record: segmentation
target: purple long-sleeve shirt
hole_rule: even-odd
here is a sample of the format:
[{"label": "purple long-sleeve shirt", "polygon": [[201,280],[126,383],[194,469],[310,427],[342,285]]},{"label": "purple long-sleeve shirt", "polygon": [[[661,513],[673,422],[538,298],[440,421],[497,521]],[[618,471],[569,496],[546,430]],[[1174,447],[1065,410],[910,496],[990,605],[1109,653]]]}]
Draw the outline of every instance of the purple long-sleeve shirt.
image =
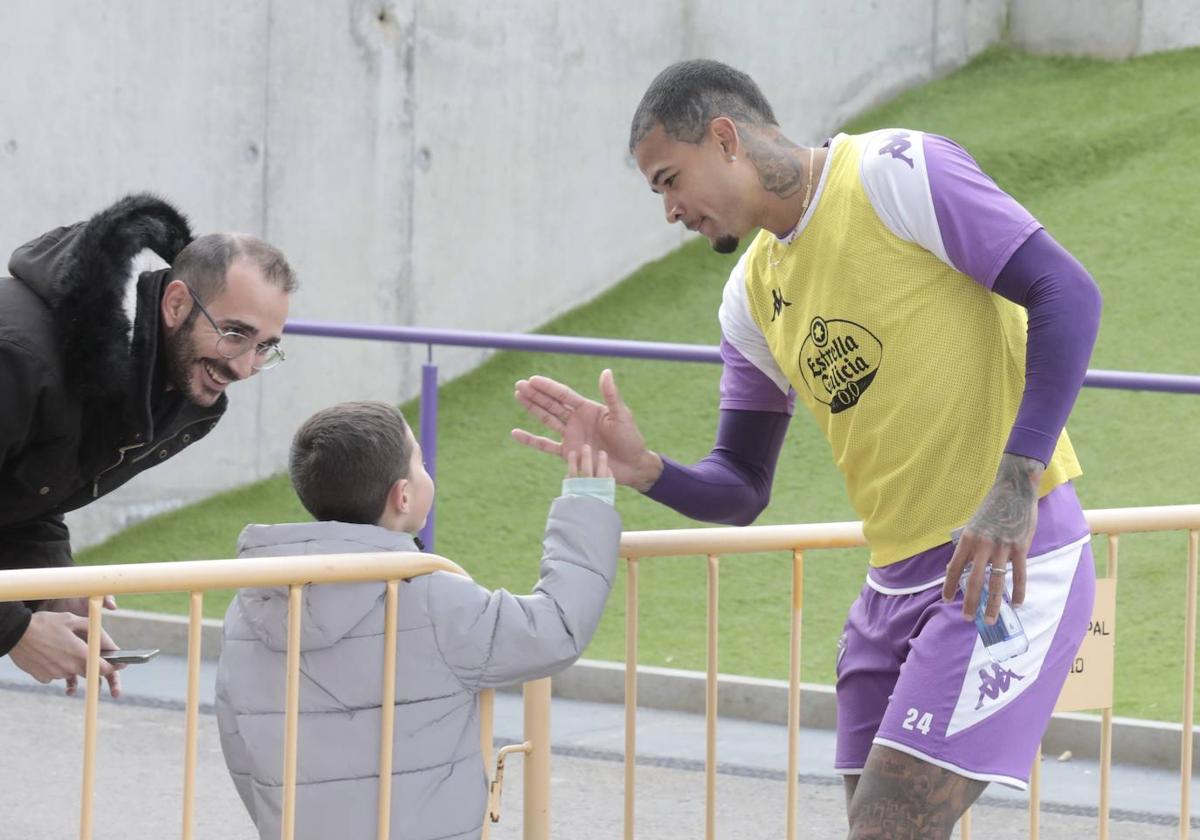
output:
[{"label": "purple long-sleeve shirt", "polygon": [[[1028,211],[999,188],[960,146],[940,136],[922,135],[929,191],[911,198],[865,187],[885,222],[899,234],[924,245],[950,265],[996,293],[1028,309],[1025,390],[1005,451],[1048,463],[1081,386],[1099,325],[1100,293],[1085,269],[1039,225]],[[729,524],[750,524],[766,506],[779,453],[795,398],[778,368],[755,347],[744,354],[727,337],[722,339],[721,413],[716,442],[708,457],[689,467],[664,457],[664,473],[646,495],[694,519]]]}]

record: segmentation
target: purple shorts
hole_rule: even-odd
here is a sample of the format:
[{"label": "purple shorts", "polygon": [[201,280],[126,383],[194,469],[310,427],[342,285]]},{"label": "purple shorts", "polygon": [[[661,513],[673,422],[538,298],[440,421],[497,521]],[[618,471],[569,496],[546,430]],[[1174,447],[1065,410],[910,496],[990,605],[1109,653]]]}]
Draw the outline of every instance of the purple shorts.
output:
[{"label": "purple shorts", "polygon": [[1027,560],[1026,600],[1017,612],[1030,643],[1028,651],[998,664],[991,661],[973,623],[962,618],[962,593],[951,603],[941,601],[941,588],[954,547],[947,543],[885,568],[872,568],[858,599],[852,604],[839,646],[837,672],[837,731],[836,770],[843,774],[861,774],[873,744],[886,746],[973,779],[1026,789],[1033,760],[1077,650],[1085,634],[1093,604],[1095,579],[1088,529],[1072,485],[1067,482],[1040,500],[1038,526]]}]

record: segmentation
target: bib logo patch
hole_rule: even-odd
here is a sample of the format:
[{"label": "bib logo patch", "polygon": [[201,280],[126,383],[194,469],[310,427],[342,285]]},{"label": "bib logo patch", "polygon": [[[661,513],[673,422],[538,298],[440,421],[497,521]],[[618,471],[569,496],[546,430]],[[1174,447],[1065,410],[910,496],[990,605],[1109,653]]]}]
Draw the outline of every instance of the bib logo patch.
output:
[{"label": "bib logo patch", "polygon": [[815,399],[831,407],[831,413],[836,414],[853,407],[873,382],[882,358],[882,344],[868,329],[852,321],[837,319],[826,320],[818,316],[812,320],[808,335],[800,348],[798,362],[801,373]]}]

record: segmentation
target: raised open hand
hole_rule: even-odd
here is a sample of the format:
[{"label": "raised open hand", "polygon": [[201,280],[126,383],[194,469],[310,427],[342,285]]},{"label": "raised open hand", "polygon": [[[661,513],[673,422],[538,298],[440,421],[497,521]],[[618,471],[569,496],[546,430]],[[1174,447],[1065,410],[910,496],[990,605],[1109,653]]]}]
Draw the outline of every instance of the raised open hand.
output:
[{"label": "raised open hand", "polygon": [[568,452],[581,452],[584,446],[607,453],[608,464],[617,482],[641,491],[649,489],[662,473],[662,460],[648,449],[631,411],[621,398],[611,370],[606,369],[600,374],[599,387],[604,403],[587,399],[569,387],[552,379],[536,376],[516,382],[514,396],[544,427],[561,437],[559,441],[520,429],[512,429],[512,437],[518,442],[566,460]]}]

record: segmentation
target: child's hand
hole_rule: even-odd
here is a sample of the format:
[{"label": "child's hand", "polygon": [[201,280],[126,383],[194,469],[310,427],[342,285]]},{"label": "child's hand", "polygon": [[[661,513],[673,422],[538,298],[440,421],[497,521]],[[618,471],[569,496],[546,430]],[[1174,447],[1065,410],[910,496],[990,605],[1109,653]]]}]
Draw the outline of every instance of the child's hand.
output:
[{"label": "child's hand", "polygon": [[578,450],[566,451],[568,474],[564,480],[562,492],[564,496],[581,496],[590,497],[611,505],[615,505],[615,482],[609,466],[607,451],[601,449],[596,452],[595,463],[593,467],[593,451],[590,445],[585,444]]},{"label": "child's hand", "polygon": [[568,477],[612,477],[612,473],[609,467],[607,453],[603,450],[599,450],[596,454],[595,466],[593,470],[593,460],[591,445],[583,444],[581,451],[572,450],[567,453]]}]

